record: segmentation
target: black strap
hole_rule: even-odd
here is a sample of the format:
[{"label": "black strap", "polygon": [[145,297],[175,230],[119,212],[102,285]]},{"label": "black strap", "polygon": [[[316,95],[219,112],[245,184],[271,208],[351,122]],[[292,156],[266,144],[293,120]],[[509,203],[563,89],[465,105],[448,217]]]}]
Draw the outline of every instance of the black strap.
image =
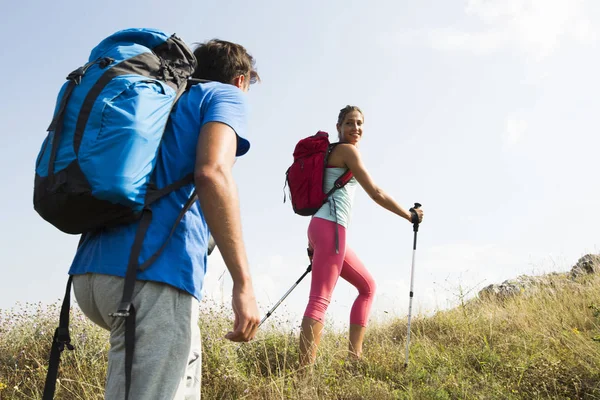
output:
[{"label": "black strap", "polygon": [[[111,316],[122,317],[128,318],[131,315],[133,292],[135,284],[137,271],[139,266],[139,259],[145,235],[150,225],[152,218],[152,213],[149,206],[153,203],[167,194],[184,186],[194,181],[192,172],[183,178],[165,187],[148,193],[145,200],[145,205],[131,250],[126,274],[122,299],[118,309],[116,313],[111,313]],[[143,264],[145,269],[155,260],[165,248],[167,243],[172,236],[177,226],[193,202],[192,198],[196,197],[195,189],[193,194],[180,213],[167,239],[163,245],[148,261]],[[177,93],[175,104],[185,89],[182,87]],[[131,347],[131,358],[133,355],[133,341]],[[126,359],[127,357],[127,345],[126,343]],[[127,398],[129,392],[127,391]]]},{"label": "black strap", "polygon": [[187,81],[185,89],[187,90],[193,86],[199,83],[206,83],[211,82],[210,80],[194,78],[188,78]]},{"label": "black strap", "polygon": [[136,233],[130,254],[126,273],[122,299],[117,312],[110,316],[127,317],[129,314],[137,273],[139,256],[141,252],[143,241],[152,219],[152,214],[151,209],[147,208],[142,211],[142,216],[138,227]]},{"label": "black strap", "polygon": [[91,66],[100,61],[105,62],[106,60],[110,60],[115,61],[107,56],[106,58],[87,63],[83,66],[78,68],[70,73],[66,78],[69,82],[64,94],[63,94],[59,108],[50,125],[46,131],[51,131],[56,130],[57,124],[61,120],[66,108],[69,99],[73,89],[75,86],[80,84],[82,79],[86,72]]},{"label": "black strap", "polygon": [[131,384],[133,360],[135,349],[136,311],[132,301],[136,279],[137,271],[146,269],[149,266],[158,258],[166,246],[185,214],[197,199],[196,190],[192,194],[180,212],[167,238],[161,248],[140,266],[139,263],[139,257],[141,253],[143,241],[152,219],[152,212],[148,206],[143,210],[130,255],[124,285],[122,299],[118,308],[117,312],[109,314],[113,317],[121,317],[125,318],[125,375],[126,395],[125,400],[128,400]]},{"label": "black strap", "polygon": [[46,379],[42,400],[52,400],[54,397],[58,372],[60,361],[60,356],[65,347],[69,350],[74,350],[74,346],[71,344],[71,340],[69,332],[70,291],[71,293],[72,276],[70,276],[67,283],[65,295],[62,305],[60,315],[59,325],[54,334],[49,360],[49,364]]},{"label": "black strap", "polygon": [[61,99],[61,101],[58,110],[51,123],[47,129],[47,131],[55,131],[57,127],[58,122],[62,117],[65,111],[70,95],[76,84],[73,80],[70,80]]},{"label": "black strap", "polygon": [[141,252],[143,241],[152,219],[152,213],[150,209],[146,207],[143,211],[130,254],[125,279],[122,299],[117,311],[108,315],[115,317],[121,317],[125,318],[125,368],[126,400],[129,398],[129,391],[131,384],[131,377],[133,358],[135,347],[135,319],[136,313],[132,301],[136,278],[139,256]]},{"label": "black strap", "polygon": [[[60,355],[65,348],[69,350],[74,350],[74,346],[70,342],[69,323],[70,301],[70,297],[72,282],[72,275],[68,279],[59,319],[59,326],[55,332],[52,343],[48,369],[43,396],[43,400],[53,400],[56,386],[56,385],[59,363],[60,365]],[[87,234],[82,234],[77,247],[79,248],[86,238]]]},{"label": "black strap", "polygon": [[286,176],[284,184],[283,191],[284,195],[283,202],[284,204],[286,201],[286,192],[285,190],[288,185],[289,177],[289,171],[291,167],[289,167],[285,174]]},{"label": "black strap", "polygon": [[67,77],[68,85],[63,95],[57,112],[47,130],[49,132],[54,130],[54,134],[49,163],[48,176],[54,176],[54,165],[64,125],[64,116],[68,102],[75,87],[80,84],[83,77],[89,68],[96,63],[100,63],[103,69],[104,68],[115,60],[108,57],[105,57],[88,63],[71,72]]},{"label": "black strap", "polygon": [[76,85],[75,81],[69,80],[68,85],[62,97],[58,112],[56,114],[47,130],[49,131],[55,131],[52,140],[52,145],[48,167],[48,177],[53,177],[54,173],[55,162],[62,134],[64,123],[64,115],[68,101]]},{"label": "black strap", "polygon": [[337,215],[337,211],[335,199],[331,198],[330,198],[329,202],[331,207],[333,208],[333,212],[335,220],[335,235],[334,233],[335,241],[335,250],[336,254],[339,254],[339,235]]},{"label": "black strap", "polygon": [[135,348],[136,315],[136,311],[134,305],[130,303],[129,311],[129,315],[125,319],[125,384],[126,388],[125,399],[128,400],[130,392],[134,350]]},{"label": "black strap", "polygon": [[181,179],[175,182],[160,189],[153,187],[148,192],[146,196],[145,202],[146,206],[150,205],[166,195],[185,186],[194,182],[194,174],[190,173]]},{"label": "black strap", "polygon": [[166,247],[169,241],[175,232],[177,227],[183,218],[186,213],[191,207],[197,199],[197,195],[195,189],[192,194],[180,212],[176,220],[171,229],[169,235],[161,247],[147,260],[139,267],[140,270],[144,270],[152,264],[160,255]]},{"label": "black strap", "polygon": [[[336,179],[332,188],[327,192],[326,196],[328,201],[333,209],[333,213],[335,218],[335,248],[336,254],[339,254],[339,236],[337,218],[337,211],[335,199],[331,197],[334,192],[342,188],[352,179],[353,175],[350,169],[346,169],[346,171]],[[338,143],[330,145],[331,150]]]},{"label": "black strap", "polygon": [[[129,74],[135,74],[144,76],[155,79],[160,79],[160,60],[154,52],[144,52],[120,62],[102,74],[88,91],[81,105],[75,126],[75,130],[73,134],[73,146],[76,156],[78,156],[84,133],[93,108],[99,95],[112,80],[116,77]],[[184,88],[182,84],[181,90],[179,91],[173,104],[177,101]],[[166,84],[172,87],[175,85],[169,80]],[[100,59],[95,62],[101,62],[105,59]],[[178,88],[174,87],[175,91]]]}]

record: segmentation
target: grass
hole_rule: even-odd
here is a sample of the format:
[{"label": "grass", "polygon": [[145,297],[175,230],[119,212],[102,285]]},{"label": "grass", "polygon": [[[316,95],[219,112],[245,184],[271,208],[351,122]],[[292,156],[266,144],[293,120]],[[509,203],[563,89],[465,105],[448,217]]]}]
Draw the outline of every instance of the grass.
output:
[{"label": "grass", "polygon": [[[548,277],[548,283],[532,296],[521,295],[501,300],[494,298],[475,298],[452,310],[441,311],[430,317],[413,317],[409,367],[404,369],[406,320],[398,320],[370,326],[365,340],[363,360],[351,363],[347,358],[347,334],[328,327],[323,338],[314,372],[302,379],[297,375],[298,336],[296,331],[287,331],[275,319],[252,343],[240,345],[229,342],[222,337],[231,326],[228,311],[224,308],[205,306],[202,314],[203,376],[202,399],[564,399],[600,399],[600,276],[592,275],[572,280],[565,275],[553,274]],[[44,384],[50,341],[58,320],[58,306],[29,305],[0,313],[0,399],[40,399]],[[74,310],[71,318],[72,336],[76,351],[63,353],[56,399],[102,399],[108,346],[107,334]]]}]

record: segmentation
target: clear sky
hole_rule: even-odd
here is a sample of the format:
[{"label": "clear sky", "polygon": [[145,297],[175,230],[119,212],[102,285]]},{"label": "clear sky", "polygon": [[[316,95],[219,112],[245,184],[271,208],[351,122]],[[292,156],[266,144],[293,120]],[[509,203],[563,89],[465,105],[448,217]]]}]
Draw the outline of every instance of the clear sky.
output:
[{"label": "clear sky", "polygon": [[[234,166],[242,204],[243,227],[261,312],[266,312],[306,269],[306,229],[309,219],[294,214],[289,203],[283,204],[284,173],[292,161],[293,146],[300,139],[322,129],[334,133],[338,110],[347,104],[359,105],[365,113],[365,130],[360,149],[374,181],[406,207],[422,202],[426,217],[419,231],[415,283],[415,312],[430,312],[454,303],[461,292],[472,296],[482,286],[525,274],[568,270],[582,254],[599,252],[600,192],[598,181],[600,62],[598,41],[600,33],[600,3],[593,0],[532,0],[316,1],[128,1],[83,2],[70,0],[17,2],[2,0],[0,23],[2,44],[0,119],[2,134],[0,179],[4,187],[0,196],[2,273],[0,277],[0,308],[10,308],[18,302],[52,303],[61,298],[78,238],[64,234],[43,221],[32,208],[34,162],[52,115],[56,94],[68,73],[85,62],[92,47],[110,33],[128,27],[155,27],[177,34],[190,44],[216,37],[242,43],[256,59],[263,82],[248,93],[251,106],[250,129],[251,151]],[[350,244],[370,270],[379,285],[372,313],[376,319],[407,316],[412,238],[411,225],[373,203],[363,191],[358,190],[349,235]],[[231,284],[218,253],[210,257],[205,297],[228,302]],[[328,316],[333,323],[346,324],[355,289],[340,280]],[[309,281],[307,277],[276,312],[297,323],[307,300]]]}]

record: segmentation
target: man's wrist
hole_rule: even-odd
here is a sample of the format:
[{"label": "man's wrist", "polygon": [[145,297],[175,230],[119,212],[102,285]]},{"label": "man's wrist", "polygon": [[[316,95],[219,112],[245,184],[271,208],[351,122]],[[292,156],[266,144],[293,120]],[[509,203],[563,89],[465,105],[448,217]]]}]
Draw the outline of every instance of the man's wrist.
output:
[{"label": "man's wrist", "polygon": [[[232,276],[233,283],[234,287],[236,287],[240,289],[243,289],[247,287],[252,287],[252,282],[250,274],[246,272],[240,272],[240,273],[233,275]],[[246,270],[247,272],[247,267]]]}]

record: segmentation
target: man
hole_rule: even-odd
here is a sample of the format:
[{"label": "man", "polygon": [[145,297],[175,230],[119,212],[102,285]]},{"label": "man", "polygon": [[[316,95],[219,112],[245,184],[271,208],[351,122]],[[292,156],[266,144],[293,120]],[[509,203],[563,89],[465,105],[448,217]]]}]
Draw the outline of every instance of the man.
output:
[{"label": "man", "polygon": [[[194,182],[169,194],[152,205],[152,219],[144,239],[139,259],[140,266],[166,244],[159,257],[147,268],[137,272],[132,302],[135,309],[135,349],[132,363],[129,399],[200,399],[201,360],[200,335],[198,324],[199,302],[206,268],[209,234],[213,236],[233,280],[232,306],[235,316],[233,330],[225,335],[227,339],[238,342],[249,341],[254,337],[259,323],[259,317],[242,236],[237,190],[231,173],[235,159],[248,151],[249,143],[246,138],[246,94],[251,83],[261,80],[254,69],[254,60],[241,45],[219,40],[212,40],[199,46],[194,52],[199,65],[192,77],[209,81],[191,86],[178,101],[165,132],[157,160],[155,179],[158,188],[165,187],[194,171]],[[139,222],[105,230],[88,236],[82,241],[69,272],[73,277],[74,293],[82,310],[93,322],[110,331],[110,344],[105,399],[125,399],[125,318],[109,316],[118,308],[123,292],[124,279],[133,242]],[[171,234],[171,229],[195,188],[198,197]]]}]

